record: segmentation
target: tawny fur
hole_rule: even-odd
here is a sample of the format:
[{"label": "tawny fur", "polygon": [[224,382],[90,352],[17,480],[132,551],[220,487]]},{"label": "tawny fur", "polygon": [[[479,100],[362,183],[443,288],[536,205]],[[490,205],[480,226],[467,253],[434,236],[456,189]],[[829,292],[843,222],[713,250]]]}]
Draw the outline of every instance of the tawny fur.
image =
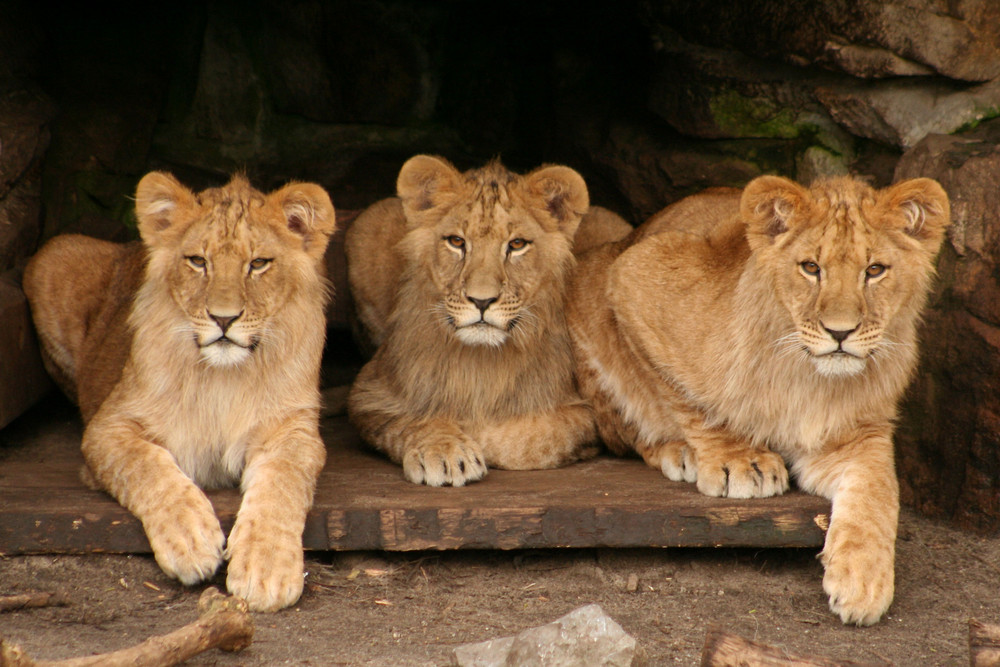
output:
[{"label": "tawny fur", "polygon": [[656,215],[625,240],[595,249],[581,257],[567,297],[567,314],[576,353],[581,394],[593,403],[601,438],[616,452],[636,451],[671,479],[693,482],[708,496],[759,497],[782,493],[787,487],[786,461],[801,489],[833,499],[833,513],[822,556],[831,608],[845,623],[874,624],[891,604],[898,498],[891,437],[899,400],[913,374],[917,358],[917,328],[934,273],[934,261],[950,218],[947,196],[936,182],[918,178],[878,191],[847,177],[806,188],[779,177],[760,177],[743,191],[718,189],[685,199]]},{"label": "tawny fur", "polygon": [[[582,216],[588,209],[588,194],[582,178],[567,166],[542,167],[523,177],[510,172],[497,162],[462,174],[441,158],[417,155],[402,167],[398,181],[398,198],[381,201],[364,212],[351,226],[346,239],[349,279],[358,315],[366,334],[379,349],[360,373],[349,396],[348,413],[366,440],[402,466],[405,478],[416,483],[459,486],[481,478],[489,467],[532,469],[560,466],[595,453],[593,414],[579,398],[572,376],[573,359],[563,312],[564,285],[574,262],[571,247]],[[588,239],[615,238],[631,228],[611,212],[601,212],[600,227],[587,234]]]},{"label": "tawny fur", "polygon": [[[318,384],[329,287],[324,275],[323,254],[336,220],[328,195],[316,184],[293,183],[267,196],[256,191],[240,176],[221,188],[192,193],[168,174],[153,171],[137,187],[136,208],[142,243],[119,245],[75,235],[55,237],[31,260],[23,280],[48,365],[69,395],[78,399],[85,425],[82,445],[88,481],[112,495],[141,520],[157,561],[166,573],[189,585],[211,577],[225,558],[229,560],[227,585],[231,593],[246,598],[252,610],[272,611],[295,603],[303,588],[302,530],[326,452],[318,431]],[[208,499],[200,489],[238,484],[244,494],[228,543]]]}]

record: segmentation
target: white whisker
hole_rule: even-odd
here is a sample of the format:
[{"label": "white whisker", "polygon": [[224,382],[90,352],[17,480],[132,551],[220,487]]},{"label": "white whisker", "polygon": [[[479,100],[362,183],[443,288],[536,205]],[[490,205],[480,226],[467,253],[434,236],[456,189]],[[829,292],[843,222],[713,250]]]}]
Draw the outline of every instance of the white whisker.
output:
[{"label": "white whisker", "polygon": [[447,310],[446,304],[442,301],[437,301],[428,308],[427,311],[432,317],[432,318],[440,321],[440,323],[446,326],[454,326],[454,320]]},{"label": "white whisker", "polygon": [[805,347],[799,331],[795,330],[778,338],[770,344],[775,351],[777,358],[781,359],[794,356],[800,352],[805,352]]},{"label": "white whisker", "polygon": [[529,304],[520,309],[514,319],[515,326],[521,328],[526,332],[536,333],[541,320]]}]

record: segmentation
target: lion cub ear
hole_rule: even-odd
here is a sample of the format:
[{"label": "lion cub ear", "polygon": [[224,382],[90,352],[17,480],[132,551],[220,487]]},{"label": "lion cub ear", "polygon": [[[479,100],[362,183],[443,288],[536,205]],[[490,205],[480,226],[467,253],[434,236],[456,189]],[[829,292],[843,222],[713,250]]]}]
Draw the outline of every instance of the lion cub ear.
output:
[{"label": "lion cub ear", "polygon": [[429,217],[425,213],[455,200],[462,181],[462,175],[451,163],[441,157],[426,155],[418,155],[411,158],[402,166],[397,179],[397,195],[401,199],[408,228],[412,229],[422,224]]},{"label": "lion cub ear", "polygon": [[196,198],[193,192],[184,186],[172,175],[166,172],[149,172],[138,182],[135,199],[139,233],[146,246],[153,247],[168,243],[187,227],[190,217],[183,214],[196,205]]},{"label": "lion cub ear", "polygon": [[798,184],[786,178],[775,176],[761,176],[751,181],[743,191],[740,202],[740,217],[747,226],[747,235],[752,247],[773,243],[777,236],[788,231],[796,216],[796,212],[802,212],[809,205],[810,199],[808,191]]},{"label": "lion cub ear", "polygon": [[919,241],[932,252],[936,252],[943,238],[945,230],[951,223],[948,195],[937,181],[927,178],[918,178],[901,182],[887,188],[879,193],[879,203],[886,207],[888,211],[902,215],[902,229],[909,236]]},{"label": "lion cub ear", "polygon": [[526,176],[526,184],[529,192],[542,199],[542,208],[556,221],[559,230],[569,238],[574,236],[582,218],[589,208],[589,194],[584,180],[580,174],[569,167],[556,165],[538,168]]},{"label": "lion cub ear", "polygon": [[277,205],[285,219],[288,230],[302,238],[303,250],[311,256],[318,259],[324,255],[330,237],[336,229],[336,218],[334,206],[327,192],[318,184],[293,182],[270,194],[267,198]]}]

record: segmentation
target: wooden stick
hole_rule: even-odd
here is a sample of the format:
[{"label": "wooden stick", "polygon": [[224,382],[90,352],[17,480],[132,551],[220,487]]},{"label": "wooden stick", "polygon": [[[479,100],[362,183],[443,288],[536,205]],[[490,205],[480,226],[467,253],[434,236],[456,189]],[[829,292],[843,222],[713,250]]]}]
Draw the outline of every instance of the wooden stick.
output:
[{"label": "wooden stick", "polygon": [[1000,667],[1000,626],[991,624],[984,624],[975,619],[969,619],[969,635],[970,667]]},{"label": "wooden stick", "polygon": [[111,653],[56,661],[34,661],[18,647],[10,645],[0,639],[0,667],[90,667],[99,665],[103,667],[170,667],[178,664],[201,652],[215,648],[227,651],[240,651],[251,644],[254,630],[253,622],[244,600],[224,595],[214,588],[207,588],[200,598],[198,605],[200,616],[198,620],[168,634],[151,638],[136,646]]},{"label": "wooden stick", "polygon": [[68,604],[65,596],[60,593],[37,592],[0,596],[0,612],[14,611],[27,608],[35,608],[49,606],[60,606]]},{"label": "wooden stick", "polygon": [[708,632],[702,654],[701,667],[860,667],[864,664],[847,661],[837,661],[815,656],[794,656],[787,653],[784,649],[752,641],[713,627]]}]

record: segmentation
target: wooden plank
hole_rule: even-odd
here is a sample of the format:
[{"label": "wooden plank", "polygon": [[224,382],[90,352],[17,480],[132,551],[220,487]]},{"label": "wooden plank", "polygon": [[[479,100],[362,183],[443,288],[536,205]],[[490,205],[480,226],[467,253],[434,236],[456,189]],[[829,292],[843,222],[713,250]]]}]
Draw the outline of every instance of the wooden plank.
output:
[{"label": "wooden plank", "polygon": [[[495,549],[572,547],[703,546],[821,547],[830,507],[828,501],[798,492],[761,500],[732,500],[704,497],[690,484],[671,482],[639,460],[602,457],[554,471],[490,471],[485,480],[460,488],[433,488],[413,485],[403,480],[400,468],[365,448],[345,419],[335,417],[322,425],[329,455],[303,537],[307,550],[412,550],[472,548]],[[138,521],[105,494],[86,489],[77,476],[83,460],[79,452],[80,422],[70,413],[54,414],[38,408],[12,430],[0,432],[0,554],[115,552],[149,553],[149,547]],[[231,527],[240,503],[235,489],[208,493],[225,528]]]}]

